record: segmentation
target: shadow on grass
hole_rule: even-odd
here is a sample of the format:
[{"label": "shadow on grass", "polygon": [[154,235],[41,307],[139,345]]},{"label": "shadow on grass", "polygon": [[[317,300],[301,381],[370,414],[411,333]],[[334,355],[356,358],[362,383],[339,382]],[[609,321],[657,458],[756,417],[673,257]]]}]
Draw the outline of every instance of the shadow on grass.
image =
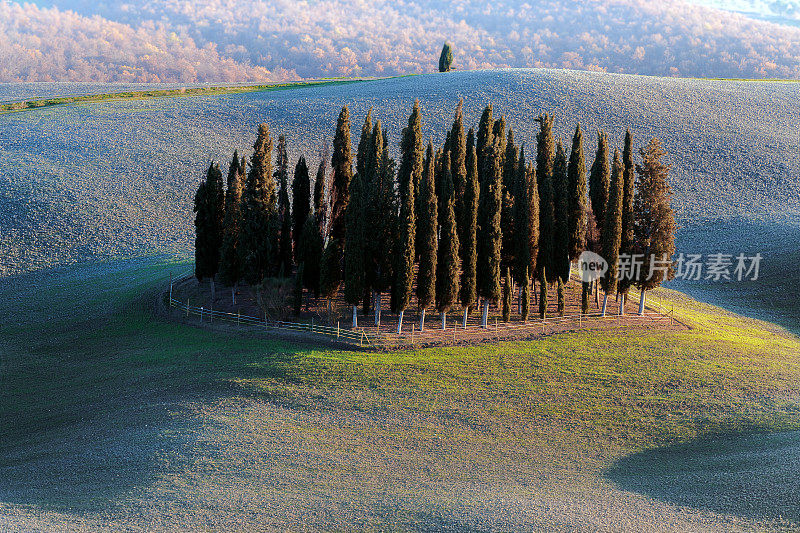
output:
[{"label": "shadow on grass", "polygon": [[146,258],[93,264],[0,279],[0,316],[8,317],[0,326],[0,501],[45,508],[63,512],[95,512],[104,509],[136,487],[148,484],[158,472],[168,469],[174,451],[192,445],[191,417],[180,415],[189,400],[207,401],[235,393],[230,381],[235,378],[266,378],[291,380],[308,346],[255,338],[239,338],[166,322],[153,316],[156,287],[161,288],[170,274],[186,271],[188,264],[167,264],[163,259]]},{"label": "shadow on grass", "polygon": [[800,432],[762,433],[700,440],[690,443],[646,451],[628,456],[618,461],[606,471],[606,477],[625,490],[641,493],[669,503],[749,518],[800,524]]}]

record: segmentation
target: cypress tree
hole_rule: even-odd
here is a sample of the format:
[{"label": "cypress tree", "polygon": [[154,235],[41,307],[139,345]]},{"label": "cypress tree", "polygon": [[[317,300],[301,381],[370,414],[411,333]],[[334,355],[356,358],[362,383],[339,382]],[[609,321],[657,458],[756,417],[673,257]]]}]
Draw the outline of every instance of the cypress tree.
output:
[{"label": "cypress tree", "polygon": [[350,182],[349,192],[350,196],[345,215],[346,230],[344,263],[345,277],[345,288],[344,293],[346,301],[353,306],[353,328],[357,328],[357,306],[363,296],[365,279],[364,255],[364,227],[365,219],[363,209],[364,205],[363,192],[363,174],[357,173]]},{"label": "cypress tree", "polygon": [[608,270],[601,280],[601,284],[604,294],[602,313],[605,317],[607,304],[608,294],[616,292],[618,279],[618,263],[621,238],[622,219],[623,169],[619,151],[615,150],[614,155],[611,181],[609,189],[609,199],[606,207],[602,232],[602,243],[603,257],[608,263]]},{"label": "cypress tree", "polygon": [[[458,104],[450,134],[449,148],[451,165],[450,169],[454,188],[454,209],[456,220],[461,222],[464,218],[463,213],[465,187],[466,189],[467,171],[466,162],[467,152],[466,139],[463,124],[463,99],[460,99]],[[462,246],[465,241],[465,237],[463,233],[463,228],[459,226],[459,239]]]},{"label": "cypress tree", "polygon": [[542,265],[540,268],[540,283],[539,306],[539,314],[541,319],[544,320],[546,317],[547,303],[547,290],[548,282],[547,284],[546,266]]},{"label": "cypress tree", "polygon": [[511,282],[510,269],[506,268],[503,286],[502,303],[502,321],[506,323],[510,321],[511,299]]},{"label": "cypress tree", "polygon": [[303,227],[300,248],[297,258],[299,263],[304,263],[303,276],[303,284],[309,291],[313,291],[315,297],[319,297],[320,289],[320,267],[322,260],[324,242],[316,216],[308,216]]},{"label": "cypress tree", "polygon": [[555,228],[553,242],[553,256],[552,263],[555,275],[562,280],[568,280],[570,272],[569,253],[569,190],[566,155],[560,140],[557,144],[553,173]]},{"label": "cypress tree", "polygon": [[331,161],[333,172],[332,184],[330,194],[330,238],[338,243],[339,249],[343,249],[345,236],[345,225],[344,216],[349,198],[349,187],[353,174],[353,166],[350,136],[350,121],[348,107],[344,106],[339,115],[333,143],[333,152]]},{"label": "cypress tree", "polygon": [[196,259],[195,273],[198,279],[209,278],[212,297],[212,306],[215,296],[215,286],[214,279],[219,270],[222,243],[223,239],[224,205],[225,192],[222,179],[222,174],[218,164],[212,162],[208,168],[205,183],[201,194],[199,189],[198,191],[200,198],[196,198],[196,210],[198,214],[196,221],[197,236],[196,243],[196,258],[199,258],[199,263]]},{"label": "cypress tree", "polygon": [[250,167],[242,197],[242,224],[240,244],[242,266],[245,268],[245,278],[251,285],[261,282],[270,272],[273,259],[277,252],[277,196],[272,171],[272,142],[267,124],[261,124],[251,160]]},{"label": "cypress tree", "polygon": [[293,262],[292,259],[292,237],[291,232],[292,224],[288,191],[288,160],[285,135],[280,134],[278,144],[275,177],[279,185],[278,202],[278,219],[280,224],[277,272],[285,277],[291,275]]},{"label": "cypress tree", "polygon": [[449,43],[445,42],[442,49],[440,55],[438,69],[439,67],[439,72],[450,72],[453,60],[452,48]]},{"label": "cypress tree", "polygon": [[395,268],[394,307],[399,312],[398,323],[398,334],[401,330],[404,311],[408,306],[413,285],[413,276],[415,253],[415,235],[416,231],[415,208],[415,184],[421,180],[423,164],[421,124],[421,116],[418,101],[415,101],[414,107],[407,126],[403,131],[401,145],[401,161],[399,169],[399,177],[400,207],[397,231],[397,249],[395,255]]},{"label": "cypress tree", "polygon": [[294,255],[299,258],[300,248],[306,221],[309,217],[311,206],[311,199],[310,178],[307,164],[305,159],[302,155],[298,161],[295,168],[292,184],[292,220],[293,224],[292,229]]},{"label": "cypress tree", "polygon": [[639,314],[643,314],[645,307],[645,291],[656,287],[672,275],[672,270],[668,267],[675,250],[675,232],[677,228],[670,203],[672,194],[668,179],[670,166],[664,164],[660,159],[666,155],[658,138],[653,138],[645,149],[640,150],[643,163],[636,166],[638,182],[634,203],[635,222],[634,231],[637,250],[644,256],[644,263],[641,270],[641,276],[636,285],[641,291]]},{"label": "cypress tree", "polygon": [[436,282],[436,297],[437,309],[441,314],[443,330],[446,324],[445,320],[446,314],[458,300],[460,286],[459,273],[460,268],[459,255],[459,241],[457,231],[457,224],[454,207],[454,188],[450,171],[450,153],[445,151],[443,165],[442,196],[444,197],[441,203],[444,213],[441,219],[440,239],[438,246],[438,252]]},{"label": "cypress tree", "polygon": [[611,173],[609,165],[609,159],[607,137],[604,131],[598,131],[598,147],[596,153],[595,159],[590,171],[589,190],[592,210],[594,214],[598,230],[603,231],[606,207],[608,203],[610,180]]},{"label": "cypress tree", "polygon": [[[634,246],[634,203],[635,181],[635,169],[633,157],[632,136],[628,129],[625,136],[623,155],[623,188],[622,211],[622,220],[620,254],[630,257],[635,253]],[[631,276],[626,276],[618,281],[618,290],[620,303],[619,312],[623,315],[628,291],[635,281]]]},{"label": "cypress tree", "polygon": [[507,144],[506,137],[506,122],[504,117],[501,117],[494,122],[493,131],[493,140],[498,143],[497,151],[499,155],[500,159],[501,177],[504,166],[505,153]]},{"label": "cypress tree", "polygon": [[586,171],[581,128],[579,123],[574,133],[568,167],[569,193],[569,260],[575,261],[586,248],[586,204],[587,190]]},{"label": "cypress tree", "polygon": [[540,268],[544,268],[548,274],[548,282],[555,282],[557,269],[553,266],[554,246],[554,239],[556,227],[554,201],[553,168],[555,147],[552,132],[552,118],[548,115],[542,115],[537,120],[540,124],[540,131],[537,136],[537,164],[536,175],[538,180],[539,206],[539,237],[538,264]]},{"label": "cypress tree", "polygon": [[519,148],[514,145],[513,130],[509,129],[503,162],[502,195],[501,227],[503,239],[502,248],[502,263],[508,267],[514,264],[514,259],[516,254],[515,229],[514,213],[517,187],[516,182],[516,177],[518,170]]},{"label": "cypress tree", "polygon": [[327,217],[327,208],[325,200],[326,179],[327,161],[327,155],[323,155],[322,159],[319,164],[315,179],[313,198],[313,205],[315,216],[320,228],[320,232],[325,236],[325,229]]},{"label": "cypress tree", "polygon": [[478,171],[478,179],[479,183],[483,183],[485,177],[487,152],[492,150],[494,125],[494,121],[492,117],[492,105],[488,104],[484,110],[480,119],[477,133],[476,142],[477,165]]},{"label": "cypress tree", "polygon": [[521,179],[520,194],[519,200],[516,204],[517,212],[515,220],[517,224],[517,265],[525,275],[527,279],[537,271],[539,244],[539,207],[538,188],[535,167],[530,163],[525,168],[525,162],[522,158],[520,171],[524,173]]},{"label": "cypress tree", "polygon": [[381,131],[380,121],[377,121],[373,130],[374,146],[378,155],[376,173],[372,181],[371,195],[367,206],[371,213],[367,218],[369,225],[369,246],[367,262],[370,270],[369,282],[375,293],[375,325],[379,325],[381,310],[381,294],[390,288],[393,277],[393,258],[394,230],[397,223],[395,189],[395,162],[389,156],[387,136],[385,131]]},{"label": "cypress tree", "polygon": [[527,322],[530,312],[530,281],[529,272],[526,265],[524,272],[521,282],[522,286],[521,319],[522,317],[523,322]]},{"label": "cypress tree", "polygon": [[362,126],[361,134],[356,155],[356,173],[364,176],[366,169],[368,155],[371,149],[373,132],[372,119],[372,108],[370,108],[365,118],[364,124]]},{"label": "cypress tree", "polygon": [[581,310],[581,313],[585,315],[589,313],[589,300],[591,283],[587,282],[582,282]]},{"label": "cypress tree", "polygon": [[232,288],[232,302],[235,306],[235,297],[236,287],[241,278],[242,272],[238,249],[239,244],[241,221],[241,206],[243,170],[238,156],[238,152],[234,152],[234,156],[229,168],[227,179],[227,189],[225,195],[225,212],[223,236],[220,263],[220,275],[221,281]]},{"label": "cypress tree", "polygon": [[499,140],[495,141],[487,152],[485,161],[486,167],[484,180],[481,184],[481,190],[478,217],[478,245],[477,278],[479,294],[484,298],[482,318],[482,324],[485,328],[488,316],[488,307],[490,302],[497,302],[500,297],[500,269],[502,234],[500,224],[502,200],[501,198],[502,178],[501,174]]},{"label": "cypress tree", "polygon": [[[194,198],[195,228],[195,275],[200,282],[208,275],[211,251],[209,245],[211,238],[209,228],[208,191],[207,178],[200,182]],[[207,177],[212,172],[213,162],[207,171]]]},{"label": "cypress tree", "polygon": [[466,178],[464,192],[461,223],[462,253],[461,257],[462,271],[460,299],[464,310],[463,327],[466,328],[466,323],[470,309],[475,303],[477,299],[477,281],[476,277],[477,261],[477,220],[479,193],[477,159],[474,141],[474,132],[471,128],[467,137],[466,147],[467,151],[466,162]]},{"label": "cypress tree", "polygon": [[438,213],[434,179],[434,156],[432,146],[429,142],[424,164],[424,171],[420,185],[420,208],[417,221],[419,253],[419,268],[417,276],[417,297],[420,314],[420,331],[424,330],[425,310],[433,304],[435,296],[437,263],[437,227]]}]

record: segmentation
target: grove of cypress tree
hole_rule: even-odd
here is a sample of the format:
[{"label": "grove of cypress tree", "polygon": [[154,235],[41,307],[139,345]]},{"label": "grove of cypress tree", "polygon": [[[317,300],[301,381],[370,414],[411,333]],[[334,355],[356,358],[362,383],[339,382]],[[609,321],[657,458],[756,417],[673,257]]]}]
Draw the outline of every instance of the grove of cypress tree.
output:
[{"label": "grove of cypress tree", "polygon": [[245,278],[251,285],[261,282],[270,272],[274,257],[277,253],[277,196],[272,171],[272,141],[266,124],[261,123],[251,159],[250,168],[242,195],[242,225],[240,243],[241,263],[245,271]]},{"label": "grove of cypress tree", "polygon": [[500,267],[502,236],[500,224],[502,201],[501,195],[502,181],[500,161],[499,141],[496,140],[486,154],[486,171],[484,180],[481,184],[481,190],[478,215],[478,243],[477,280],[479,293],[484,299],[482,318],[482,324],[485,328],[488,316],[488,307],[490,302],[497,302],[500,297]]},{"label": "grove of cypress tree", "polygon": [[344,248],[345,230],[344,216],[349,198],[349,187],[353,174],[353,162],[350,135],[350,121],[348,107],[344,106],[339,114],[333,144],[332,164],[333,176],[330,194],[330,239],[337,241],[340,249]]},{"label": "grove of cypress tree", "polygon": [[569,260],[576,260],[586,248],[586,211],[587,191],[586,170],[581,128],[579,123],[574,133],[568,167],[569,195],[569,220],[568,224],[569,240]]},{"label": "grove of cypress tree", "polygon": [[[630,256],[634,255],[634,204],[635,182],[635,169],[633,156],[632,137],[629,129],[626,132],[623,153],[623,186],[622,209],[622,220],[620,254]],[[624,308],[628,291],[635,281],[630,275],[619,280],[618,285],[620,315],[624,315]]]},{"label": "grove of cypress tree", "polygon": [[608,203],[610,181],[611,177],[611,172],[609,164],[609,157],[607,137],[604,131],[598,131],[598,146],[593,164],[590,171],[589,190],[592,210],[594,214],[598,229],[602,232],[605,218],[606,207]]},{"label": "grove of cypress tree", "polygon": [[604,297],[602,311],[604,317],[606,313],[608,295],[616,291],[618,280],[618,263],[621,238],[622,219],[623,169],[619,151],[615,150],[614,155],[611,180],[609,190],[609,198],[605,213],[602,231],[602,256],[608,263],[608,270],[601,280],[601,286],[604,292]]},{"label": "grove of cypress tree", "polygon": [[398,221],[395,260],[395,284],[393,292],[393,306],[399,314],[398,321],[398,334],[402,329],[402,322],[404,311],[408,306],[410,300],[413,284],[416,224],[415,215],[415,184],[421,180],[423,165],[423,155],[421,127],[421,115],[418,101],[415,101],[414,108],[408,122],[408,126],[403,130],[401,144],[401,159],[398,176],[399,180],[400,208]]},{"label": "grove of cypress tree", "polygon": [[445,42],[442,49],[440,55],[438,69],[439,67],[439,72],[448,72],[451,70],[453,59],[452,47],[449,43]]},{"label": "grove of cypress tree", "polygon": [[225,195],[225,213],[222,246],[220,260],[220,277],[221,281],[232,288],[232,304],[235,304],[236,287],[242,276],[242,267],[238,251],[241,225],[241,206],[243,170],[237,152],[234,152],[233,160],[230,165],[227,180],[227,189]]},{"label": "grove of cypress tree", "polygon": [[485,177],[487,152],[492,150],[494,126],[494,121],[492,117],[492,105],[488,104],[484,110],[480,119],[477,133],[476,142],[477,165],[478,171],[478,182],[482,183]]},{"label": "grove of cypress tree", "polygon": [[461,247],[462,253],[461,257],[462,271],[460,298],[462,306],[464,310],[463,327],[466,328],[466,323],[470,309],[475,303],[477,299],[477,281],[476,277],[477,261],[477,220],[479,193],[476,149],[474,143],[474,132],[471,128],[467,137],[466,147],[467,151],[466,162],[466,178],[464,192],[461,222]]},{"label": "grove of cypress tree", "polygon": [[566,155],[560,140],[557,144],[556,155],[554,162],[553,173],[555,227],[553,238],[553,254],[552,265],[556,276],[561,280],[568,280],[570,272],[569,253],[569,190]]},{"label": "grove of cypress tree", "polygon": [[277,272],[285,277],[291,276],[293,261],[291,229],[292,225],[288,187],[288,159],[285,135],[280,134],[278,144],[275,177],[279,185],[278,200],[278,219],[280,227],[279,232],[278,257]]},{"label": "grove of cypress tree", "polygon": [[555,282],[557,269],[553,266],[554,246],[554,240],[556,228],[554,200],[553,167],[555,148],[552,131],[552,118],[547,115],[542,115],[537,120],[540,124],[540,131],[537,136],[537,165],[536,174],[538,181],[539,205],[539,243],[538,264],[540,268],[544,268],[548,274],[547,282]]},{"label": "grove of cypress tree", "polygon": [[506,267],[503,286],[502,299],[502,321],[506,323],[510,321],[511,303],[511,282],[510,269]]},{"label": "grove of cypress tree", "polygon": [[295,257],[299,257],[299,252],[306,222],[309,216],[311,207],[311,196],[310,179],[308,167],[305,159],[302,155],[298,161],[295,168],[292,184],[292,228],[293,246]]},{"label": "grove of cypress tree", "polygon": [[434,179],[434,156],[432,146],[429,142],[425,159],[423,176],[420,182],[419,202],[420,208],[417,221],[417,236],[419,260],[419,268],[417,276],[417,297],[420,314],[420,331],[424,330],[425,310],[432,305],[435,297],[437,257],[438,244],[437,239],[438,213]]},{"label": "grove of cypress tree", "polygon": [[445,151],[443,163],[442,197],[444,197],[441,203],[444,214],[440,217],[441,223],[440,236],[438,246],[438,252],[436,282],[436,304],[442,318],[442,328],[446,325],[445,318],[446,314],[458,300],[460,286],[459,273],[460,268],[459,253],[459,243],[454,206],[454,189],[450,169],[450,153]]},{"label": "grove of cypress tree", "polygon": [[[644,263],[641,270],[641,276],[636,285],[641,291],[639,314],[643,314],[645,307],[645,291],[656,287],[671,276],[671,268],[658,268],[661,266],[668,265],[675,250],[675,232],[677,228],[670,203],[672,194],[668,179],[670,167],[660,160],[666,155],[658,138],[653,138],[645,149],[640,150],[643,163],[636,166],[638,182],[634,203],[635,222],[634,226],[636,247],[644,257]],[[653,260],[660,262],[653,265]]]},{"label": "grove of cypress tree", "polygon": [[345,215],[345,226],[346,232],[345,239],[344,262],[345,282],[344,293],[346,301],[353,306],[353,328],[357,328],[357,306],[364,293],[365,274],[364,257],[364,229],[365,219],[363,209],[364,205],[362,184],[363,180],[363,174],[356,174],[351,180],[349,190],[349,200]]}]

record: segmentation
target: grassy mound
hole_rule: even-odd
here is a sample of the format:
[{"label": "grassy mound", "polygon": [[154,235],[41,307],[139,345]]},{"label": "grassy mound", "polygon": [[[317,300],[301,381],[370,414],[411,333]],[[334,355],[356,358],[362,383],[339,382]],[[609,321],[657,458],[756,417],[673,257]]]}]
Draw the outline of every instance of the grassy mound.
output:
[{"label": "grassy mound", "polygon": [[[602,470],[629,452],[709,435],[800,428],[800,340],[777,327],[736,316],[667,290],[658,292],[694,330],[681,332],[643,332],[630,329],[560,335],[536,341],[373,354],[317,349],[313,346],[266,340],[256,335],[233,336],[162,321],[153,311],[154,296],[166,281],[168,269],[186,269],[146,259],[102,264],[0,281],[0,309],[13,319],[0,324],[4,387],[1,395],[0,502],[37,508],[30,520],[69,520],[69,513],[155,527],[231,527],[235,524],[320,527],[493,528],[527,529],[556,522],[591,527],[611,508],[638,530],[642,520],[672,520],[691,528],[702,515],[627,496],[602,481]],[[558,506],[572,500],[585,502],[557,518]],[[731,527],[730,517],[711,518]]]}]

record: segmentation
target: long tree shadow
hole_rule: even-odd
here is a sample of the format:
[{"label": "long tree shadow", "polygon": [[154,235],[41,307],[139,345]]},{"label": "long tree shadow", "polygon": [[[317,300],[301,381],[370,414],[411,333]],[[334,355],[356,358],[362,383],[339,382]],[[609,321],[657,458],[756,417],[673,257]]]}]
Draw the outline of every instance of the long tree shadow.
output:
[{"label": "long tree shadow", "polygon": [[690,443],[645,451],[622,458],[606,471],[606,477],[622,488],[674,504],[761,520],[772,520],[800,524],[800,431],[774,434],[755,434],[701,440]]},{"label": "long tree shadow", "polygon": [[166,322],[153,315],[154,286],[161,287],[170,270],[186,270],[186,265],[171,266],[160,259],[151,258],[92,264],[0,279],[0,316],[8,317],[0,326],[0,501],[40,507],[62,512],[87,513],[102,511],[132,489],[149,484],[181,450],[192,447],[193,419],[181,412],[188,401],[205,401],[240,392],[231,388],[231,379],[257,377],[291,379],[292,370],[309,346],[244,336],[240,338]]}]

